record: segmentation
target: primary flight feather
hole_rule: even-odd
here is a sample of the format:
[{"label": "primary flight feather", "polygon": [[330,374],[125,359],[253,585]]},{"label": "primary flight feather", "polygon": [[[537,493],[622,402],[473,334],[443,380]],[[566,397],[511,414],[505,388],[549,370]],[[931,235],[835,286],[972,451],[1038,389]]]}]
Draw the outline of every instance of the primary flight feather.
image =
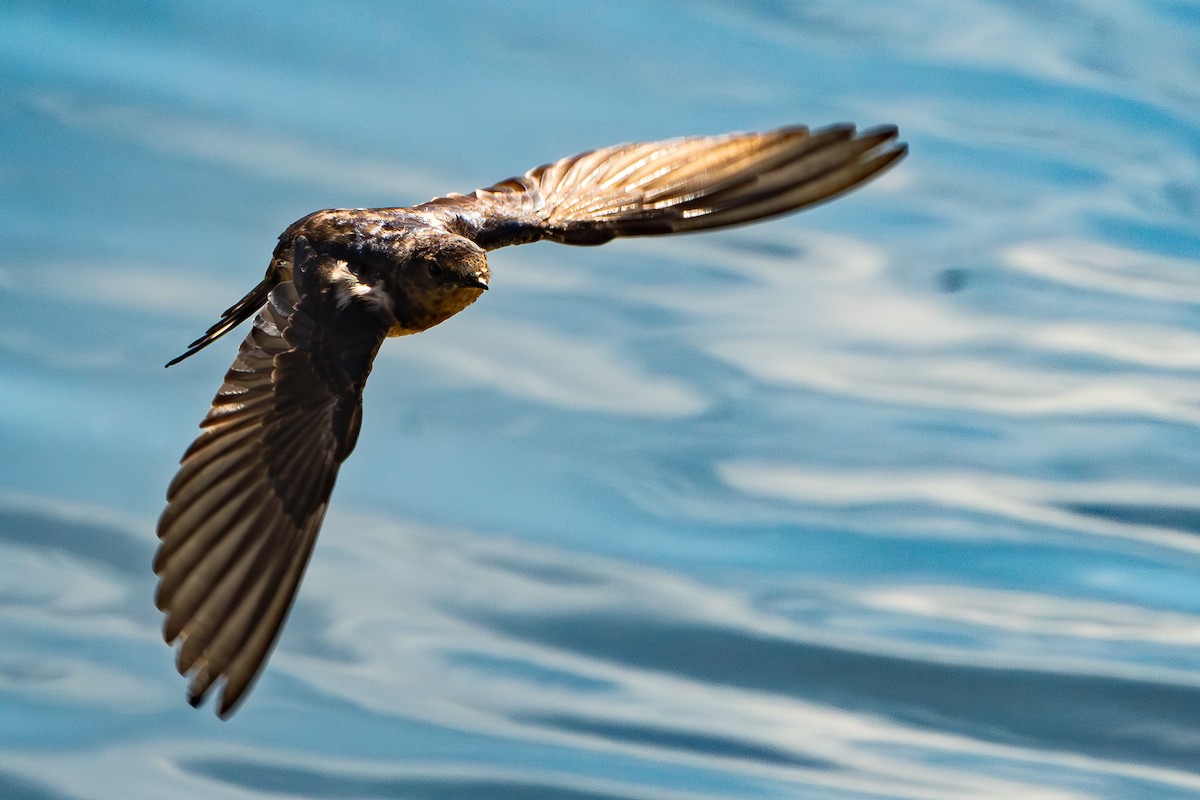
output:
[{"label": "primary flight feather", "polygon": [[892,125],[857,133],[852,125],[839,125],[813,131],[799,125],[771,131],[618,145],[569,157],[467,195],[453,194],[409,208],[323,210],[297,221],[281,235],[264,279],[170,365],[190,356],[258,312],[168,492],[168,504],[157,527],[160,544],[153,566],[160,579],[155,603],[166,613],[164,635],[169,644],[179,641],[178,670],[190,676],[189,699],[194,706],[222,682],[218,715],[230,715],[262,669],[292,603],[327,508],[339,466],[353,450],[361,424],[361,393],[383,339],[423,331],[469,306],[487,289],[490,276],[486,250],[544,240],[580,245],[601,244],[614,238],[710,230],[772,217],[832,199],[879,174],[906,154]]}]

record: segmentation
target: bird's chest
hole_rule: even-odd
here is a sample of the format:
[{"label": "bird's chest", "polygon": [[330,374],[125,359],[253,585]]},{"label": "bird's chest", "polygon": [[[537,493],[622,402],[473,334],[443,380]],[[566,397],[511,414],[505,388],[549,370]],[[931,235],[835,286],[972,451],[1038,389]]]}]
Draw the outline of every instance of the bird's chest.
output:
[{"label": "bird's chest", "polygon": [[422,287],[415,295],[410,291],[401,290],[395,294],[395,322],[388,332],[389,337],[403,336],[425,330],[442,322],[466,308],[482,294],[482,290],[462,287]]}]

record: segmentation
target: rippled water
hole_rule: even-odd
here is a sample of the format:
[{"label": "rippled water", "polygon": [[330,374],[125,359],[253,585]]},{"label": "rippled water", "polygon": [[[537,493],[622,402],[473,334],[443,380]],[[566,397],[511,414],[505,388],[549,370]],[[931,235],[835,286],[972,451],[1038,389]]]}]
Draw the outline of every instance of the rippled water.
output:
[{"label": "rippled water", "polygon": [[[1132,798],[1200,797],[1200,13],[1184,1],[682,3],[300,4],[13,3],[0,6],[0,798],[496,798],[500,800],[692,800],[698,798]],[[237,345],[229,339],[169,372],[160,367],[260,277],[278,231],[317,207],[405,204],[485,184],[581,149],[635,139],[842,120],[898,123],[912,153],[900,168],[856,194],[805,214],[728,233],[576,249],[543,244],[493,254],[493,292],[441,329],[386,345],[367,392],[364,437],[345,469],[296,610],[263,680],[230,723],[188,708],[152,603],[153,528],[168,480]]]}]

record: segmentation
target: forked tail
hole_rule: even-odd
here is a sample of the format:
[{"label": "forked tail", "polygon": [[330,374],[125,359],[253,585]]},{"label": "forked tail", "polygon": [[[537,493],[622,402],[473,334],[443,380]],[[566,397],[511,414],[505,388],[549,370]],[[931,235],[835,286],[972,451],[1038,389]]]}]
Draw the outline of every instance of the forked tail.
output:
[{"label": "forked tail", "polygon": [[190,344],[184,353],[168,362],[165,366],[169,367],[198,352],[249,318],[266,303],[269,293],[277,281],[272,269],[261,283],[235,304],[223,312],[220,320],[208,329],[205,333]]}]

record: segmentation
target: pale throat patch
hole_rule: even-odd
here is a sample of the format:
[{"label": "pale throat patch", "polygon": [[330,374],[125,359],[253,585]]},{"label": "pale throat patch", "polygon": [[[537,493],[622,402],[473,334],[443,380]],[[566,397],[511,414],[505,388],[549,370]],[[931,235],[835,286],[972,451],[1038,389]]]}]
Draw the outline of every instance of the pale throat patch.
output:
[{"label": "pale throat patch", "polygon": [[363,283],[349,268],[347,262],[339,260],[329,274],[330,279],[336,284],[336,303],[339,310],[344,309],[353,299],[360,299],[379,310],[383,310],[390,314],[394,313],[394,301],[390,294],[384,289],[382,281],[371,284]]}]

